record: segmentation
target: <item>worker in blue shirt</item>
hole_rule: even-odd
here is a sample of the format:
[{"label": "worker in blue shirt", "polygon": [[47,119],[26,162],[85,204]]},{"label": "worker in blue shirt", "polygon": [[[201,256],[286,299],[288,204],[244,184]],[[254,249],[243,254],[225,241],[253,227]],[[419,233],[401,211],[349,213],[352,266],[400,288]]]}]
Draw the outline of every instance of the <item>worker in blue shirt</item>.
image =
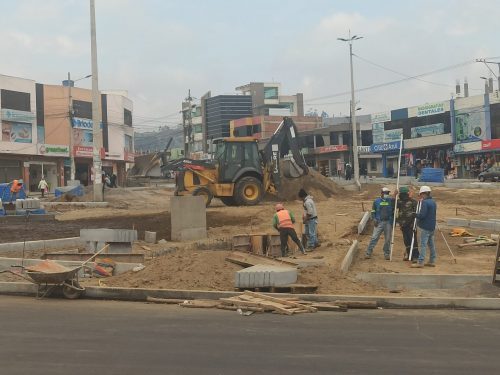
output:
[{"label": "worker in blue shirt", "polygon": [[384,256],[386,260],[390,260],[390,244],[392,233],[393,220],[394,216],[395,200],[394,198],[389,196],[390,190],[385,186],[381,191],[381,196],[376,199],[373,204],[371,214],[371,218],[374,223],[374,230],[364,258],[369,260],[372,256],[373,250],[377,243],[382,233],[384,233],[384,247],[383,245]]},{"label": "worker in blue shirt", "polygon": [[[411,265],[415,268],[421,268],[425,266],[435,267],[437,254],[436,252],[434,240],[434,233],[436,225],[436,219],[437,207],[436,203],[431,196],[431,188],[428,186],[422,186],[419,191],[419,196],[421,200],[421,205],[420,210],[416,215],[417,221],[417,225],[420,229],[420,252],[418,260],[418,263]],[[426,255],[427,245],[430,250],[430,255],[429,262],[424,264]]]}]

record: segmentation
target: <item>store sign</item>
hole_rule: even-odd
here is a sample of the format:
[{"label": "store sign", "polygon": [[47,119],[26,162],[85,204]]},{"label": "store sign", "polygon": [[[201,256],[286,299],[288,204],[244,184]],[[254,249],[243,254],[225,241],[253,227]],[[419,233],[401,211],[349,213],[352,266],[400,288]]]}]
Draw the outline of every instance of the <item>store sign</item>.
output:
[{"label": "store sign", "polygon": [[420,117],[432,115],[443,113],[445,112],[444,103],[440,102],[442,103],[436,103],[426,104],[421,106],[417,106],[417,117]]},{"label": "store sign", "polygon": [[398,151],[401,147],[401,141],[395,141],[386,143],[378,144],[373,144],[369,147],[372,153],[377,153],[389,151]]},{"label": "store sign", "polygon": [[358,154],[370,154],[371,152],[371,147],[369,146],[359,146],[357,147],[358,151]]},{"label": "store sign", "polygon": [[491,134],[487,134],[485,118],[485,112],[483,106],[469,108],[455,111],[455,136],[456,138],[455,143],[465,143],[486,140],[491,137]]},{"label": "store sign", "polygon": [[493,140],[483,141],[481,143],[481,149],[484,150],[493,150],[500,149],[500,139],[491,139]]},{"label": "store sign", "polygon": [[315,149],[315,153],[320,153],[318,154],[333,152],[348,151],[348,145],[329,145],[331,146],[327,146],[319,147]]},{"label": "store sign", "polygon": [[378,123],[382,123],[386,122],[391,121],[391,112],[389,111],[385,111],[387,112],[381,112],[373,114],[371,114],[371,123],[373,124]]},{"label": "store sign", "polygon": [[93,123],[92,119],[88,119],[82,118],[73,117],[72,120],[72,127],[76,129],[83,129],[92,130],[93,128]]},{"label": "store sign", "polygon": [[77,128],[78,129],[73,129],[73,145],[77,146],[81,146],[92,147],[93,145],[93,132],[90,130],[81,129]]},{"label": "store sign", "polygon": [[22,123],[4,122],[2,125],[2,141],[6,142],[27,143],[32,143],[32,124]]},{"label": "store sign", "polygon": [[479,140],[478,142],[473,142],[458,144],[454,145],[453,150],[456,153],[461,153],[479,151],[482,149],[482,144]]},{"label": "store sign", "polygon": [[66,156],[66,158],[69,154],[69,146],[65,145],[58,145],[42,144],[38,144],[37,149],[38,147],[38,153],[39,155],[52,156]]},{"label": "store sign", "polygon": [[74,146],[73,153],[75,157],[90,158],[94,157],[93,156],[93,147],[87,146]]},{"label": "store sign", "polygon": [[422,126],[411,128],[411,138],[416,138],[444,134],[444,124],[442,123],[436,123],[438,124],[433,124]]},{"label": "store sign", "polygon": [[127,162],[133,163],[135,159],[135,155],[134,153],[130,151],[124,150],[124,160]]},{"label": "store sign", "polygon": [[6,121],[21,122],[26,122],[30,123],[34,121],[36,117],[34,113],[29,112],[25,111],[21,111],[8,109],[3,108],[2,110],[1,108],[1,119]]},{"label": "store sign", "polygon": [[399,141],[401,138],[402,133],[403,135],[403,130],[401,129],[394,129],[392,130],[388,130],[384,131],[384,139],[383,143],[386,143],[394,141]]}]

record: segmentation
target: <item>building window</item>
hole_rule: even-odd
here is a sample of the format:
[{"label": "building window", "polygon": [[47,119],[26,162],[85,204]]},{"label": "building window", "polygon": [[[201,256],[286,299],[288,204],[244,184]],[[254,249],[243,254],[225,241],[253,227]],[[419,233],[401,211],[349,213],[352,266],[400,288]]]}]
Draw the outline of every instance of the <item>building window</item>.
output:
[{"label": "building window", "polygon": [[376,172],[377,170],[377,159],[370,159],[370,171],[372,172]]},{"label": "building window", "polygon": [[124,124],[130,126],[132,126],[132,112],[130,110],[126,109],[124,109]]},{"label": "building window", "polygon": [[264,90],[264,99],[278,99],[278,88],[276,87],[265,87]]},{"label": "building window", "polygon": [[75,117],[88,119],[92,119],[92,103],[90,102],[77,100],[73,100],[72,102],[73,106],[73,116]]},{"label": "building window", "polygon": [[284,107],[285,108],[289,109],[292,114],[294,111],[294,103],[292,102],[283,102],[281,103]]},{"label": "building window", "polygon": [[337,132],[330,132],[330,145],[338,145],[339,143],[339,133]]},{"label": "building window", "polygon": [[132,136],[126,135],[124,137],[124,145],[125,151],[127,151],[128,152],[133,150],[132,140]]},{"label": "building window", "polygon": [[17,91],[5,90],[1,89],[1,108],[16,110],[29,112],[31,111],[30,100],[30,93],[18,92]]}]

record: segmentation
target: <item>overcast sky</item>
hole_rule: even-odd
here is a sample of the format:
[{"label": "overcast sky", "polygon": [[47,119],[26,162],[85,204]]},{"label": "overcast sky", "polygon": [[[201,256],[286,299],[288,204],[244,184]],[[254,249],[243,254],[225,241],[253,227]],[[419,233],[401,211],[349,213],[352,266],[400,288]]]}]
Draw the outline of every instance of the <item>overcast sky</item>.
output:
[{"label": "overcast sky", "polygon": [[[250,82],[281,82],[283,94],[304,93],[306,111],[311,108],[337,116],[349,114],[350,85],[348,44],[337,41],[337,37],[347,37],[349,30],[364,37],[354,44],[355,86],[360,89],[446,68],[438,73],[357,93],[359,113],[365,114],[447,99],[453,94],[456,79],[468,79],[472,94],[482,94],[483,82],[479,77],[492,75],[484,64],[472,62],[477,58],[488,57],[500,62],[500,49],[498,20],[499,0],[342,1],[330,0],[176,0],[96,0],[97,35],[100,89],[126,89],[134,103],[134,121],[140,131],[178,123],[181,102],[190,88],[193,97],[198,98],[210,89],[213,95],[233,93],[235,87]],[[90,41],[89,0],[0,0],[0,74],[30,78],[42,83],[59,84],[70,71],[75,79],[90,74]],[[90,88],[90,79],[79,81],[78,86]],[[498,66],[491,67],[498,75]]]}]

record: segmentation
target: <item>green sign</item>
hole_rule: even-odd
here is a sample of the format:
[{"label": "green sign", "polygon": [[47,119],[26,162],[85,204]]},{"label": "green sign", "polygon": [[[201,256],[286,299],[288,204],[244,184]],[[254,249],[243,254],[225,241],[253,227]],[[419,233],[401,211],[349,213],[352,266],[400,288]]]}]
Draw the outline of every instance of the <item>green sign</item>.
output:
[{"label": "green sign", "polygon": [[417,117],[420,117],[432,115],[443,113],[445,112],[444,105],[444,103],[440,102],[442,103],[435,103],[427,104],[420,106],[417,107]]}]

